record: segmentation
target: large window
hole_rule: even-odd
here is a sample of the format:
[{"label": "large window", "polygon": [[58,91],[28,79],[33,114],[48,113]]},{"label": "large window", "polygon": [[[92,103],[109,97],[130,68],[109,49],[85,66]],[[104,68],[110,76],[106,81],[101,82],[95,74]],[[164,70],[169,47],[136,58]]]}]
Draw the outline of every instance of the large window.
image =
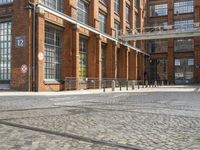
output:
[{"label": "large window", "polygon": [[106,45],[102,43],[101,49],[102,51],[102,56],[101,54],[102,58],[102,78],[106,78]]},{"label": "large window", "polygon": [[79,49],[80,57],[80,66],[79,73],[79,77],[81,80],[85,80],[87,78],[88,74],[88,39],[85,37],[80,37],[80,43],[79,41],[80,47],[79,45],[80,51]]},{"label": "large window", "polygon": [[174,14],[191,13],[194,11],[194,7],[193,0],[190,1],[178,2],[174,3]]},{"label": "large window", "polygon": [[187,38],[182,38],[180,39],[176,39],[174,42],[174,50],[177,51],[190,51],[194,50],[194,40],[190,38],[189,39]]},{"label": "large window", "polygon": [[115,38],[119,38],[118,37],[120,34],[120,22],[119,22],[115,20],[114,25]]},{"label": "large window", "polygon": [[106,31],[106,14],[104,12],[100,12],[99,15],[99,29],[100,31],[105,33]]},{"label": "large window", "polygon": [[87,2],[83,0],[78,0],[77,9],[78,9],[77,14],[77,20],[85,24],[88,24],[89,22],[89,17],[88,19],[89,14],[88,16],[89,9],[89,5],[88,2]]},{"label": "large window", "polygon": [[0,4],[4,4],[11,3],[14,1],[12,0],[0,0]]},{"label": "large window", "polygon": [[60,62],[61,56],[60,58],[61,50],[61,37],[62,39],[61,31],[56,29],[52,27],[46,26],[45,29],[45,79],[50,80],[60,80],[61,76],[60,75],[61,67],[60,69],[61,64]]},{"label": "large window", "polygon": [[135,11],[134,14],[134,28],[139,28],[140,19],[139,16],[138,12]]},{"label": "large window", "polygon": [[107,0],[100,0],[100,1],[102,4],[107,5]]},{"label": "large window", "polygon": [[151,5],[150,8],[150,15],[151,17],[156,16],[163,16],[167,15],[167,13],[168,5],[166,4],[158,4],[156,5]]},{"label": "large window", "polygon": [[114,0],[114,12],[119,15],[120,13],[120,0]]},{"label": "large window", "polygon": [[151,20],[149,23],[150,27],[159,27],[157,26],[162,27],[163,30],[167,30],[168,28],[168,24],[167,20],[163,20],[159,19],[160,20],[157,19],[153,19],[155,20]]},{"label": "large window", "polygon": [[63,8],[64,4],[63,0],[41,0],[42,3],[51,8],[59,11],[63,12]]},{"label": "large window", "polygon": [[10,80],[11,68],[11,22],[2,22],[4,23],[0,23],[0,82],[4,81],[8,81]]},{"label": "large window", "polygon": [[134,0],[134,4],[135,8],[137,8],[138,10],[139,6],[139,0]]},{"label": "large window", "polygon": [[150,54],[151,53],[156,53],[167,52],[168,48],[168,40],[152,40],[148,42],[148,46]]},{"label": "large window", "polygon": [[126,21],[129,22],[130,22],[130,5],[126,4]]},{"label": "large window", "polygon": [[176,20],[174,23],[174,27],[176,30],[181,29],[181,30],[184,29],[190,29],[194,27],[194,20],[190,19],[192,20]]}]

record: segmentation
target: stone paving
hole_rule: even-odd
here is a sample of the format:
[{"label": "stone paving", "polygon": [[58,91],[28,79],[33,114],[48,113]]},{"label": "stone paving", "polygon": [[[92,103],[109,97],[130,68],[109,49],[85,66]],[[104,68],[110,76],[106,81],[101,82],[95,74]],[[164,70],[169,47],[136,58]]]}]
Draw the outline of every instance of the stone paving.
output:
[{"label": "stone paving", "polygon": [[85,150],[121,150],[125,149],[140,150],[200,150],[200,95],[199,86],[175,87],[160,87],[156,89],[152,89],[152,93],[149,89],[140,89],[143,91],[115,92],[88,94],[77,94],[67,95],[63,94],[54,96],[44,94],[32,96],[34,95],[6,96],[0,97],[0,150],[14,149],[21,150],[27,149],[40,150],[45,149],[60,150],[74,150],[78,149]]}]

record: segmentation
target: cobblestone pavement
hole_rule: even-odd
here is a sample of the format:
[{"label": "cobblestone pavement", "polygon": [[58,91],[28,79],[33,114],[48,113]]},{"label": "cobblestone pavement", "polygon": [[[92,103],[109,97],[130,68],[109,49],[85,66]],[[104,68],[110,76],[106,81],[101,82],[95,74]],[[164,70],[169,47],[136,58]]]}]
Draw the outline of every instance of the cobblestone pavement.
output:
[{"label": "cobblestone pavement", "polygon": [[57,96],[43,94],[31,96],[27,95],[22,96],[4,96],[0,97],[0,150],[23,150],[27,149],[38,150],[97,150],[123,150],[127,149],[138,150],[200,150],[200,86],[175,87],[160,87],[155,90],[145,89],[140,89],[143,91],[116,92],[88,94],[56,95]]}]

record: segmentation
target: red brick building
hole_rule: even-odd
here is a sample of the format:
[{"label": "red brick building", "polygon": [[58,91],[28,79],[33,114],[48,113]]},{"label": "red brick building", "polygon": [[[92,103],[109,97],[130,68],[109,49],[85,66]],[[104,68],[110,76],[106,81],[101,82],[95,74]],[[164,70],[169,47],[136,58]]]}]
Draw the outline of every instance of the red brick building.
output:
[{"label": "red brick building", "polygon": [[[151,81],[158,78],[162,80],[167,80],[172,83],[179,84],[183,84],[200,83],[200,37],[182,37],[180,38],[174,38],[166,39],[152,40],[148,41],[148,49],[151,56],[150,65],[150,75]],[[164,30],[169,26],[173,26],[175,30],[185,30],[194,28],[195,23],[199,24],[200,20],[200,0],[148,0],[148,26],[152,27],[155,26],[162,26]]]},{"label": "red brick building", "polygon": [[104,79],[117,80],[142,80],[144,75],[145,67],[145,61],[148,57],[145,52],[146,49],[144,41],[124,43],[118,39],[119,34],[124,34],[128,32],[134,32],[133,28],[142,27],[146,24],[146,0],[72,0],[0,0],[0,87],[7,86],[12,90],[35,91],[55,91],[64,90],[68,85],[67,81],[75,81],[74,86],[75,89],[80,89],[88,79],[93,79],[100,82],[96,84],[100,88],[100,84]]}]

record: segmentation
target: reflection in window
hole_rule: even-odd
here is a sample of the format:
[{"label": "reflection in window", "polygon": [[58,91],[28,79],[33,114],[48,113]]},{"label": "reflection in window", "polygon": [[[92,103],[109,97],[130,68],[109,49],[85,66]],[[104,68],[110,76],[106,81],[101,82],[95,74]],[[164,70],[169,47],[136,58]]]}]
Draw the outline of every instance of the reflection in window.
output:
[{"label": "reflection in window", "polygon": [[151,5],[150,8],[150,15],[151,17],[156,16],[163,16],[167,15],[167,13],[168,5],[166,4],[158,4],[156,5]]},{"label": "reflection in window", "polygon": [[80,57],[80,64],[79,77],[81,80],[85,80],[87,78],[88,74],[88,39],[85,37],[80,37],[80,43],[79,41],[80,47],[79,45],[80,51],[79,49]]},{"label": "reflection in window", "polygon": [[150,81],[156,81],[154,80],[161,81],[166,81],[167,79],[168,70],[167,69],[167,60],[166,58],[162,58],[160,59],[154,59],[150,61]]},{"label": "reflection in window", "polygon": [[174,50],[177,51],[190,51],[194,50],[194,40],[192,39],[187,39],[184,38],[180,39],[176,39],[174,42]]},{"label": "reflection in window", "polygon": [[192,13],[194,11],[194,7],[193,0],[191,1],[178,2],[174,3],[174,14],[190,13]]}]

